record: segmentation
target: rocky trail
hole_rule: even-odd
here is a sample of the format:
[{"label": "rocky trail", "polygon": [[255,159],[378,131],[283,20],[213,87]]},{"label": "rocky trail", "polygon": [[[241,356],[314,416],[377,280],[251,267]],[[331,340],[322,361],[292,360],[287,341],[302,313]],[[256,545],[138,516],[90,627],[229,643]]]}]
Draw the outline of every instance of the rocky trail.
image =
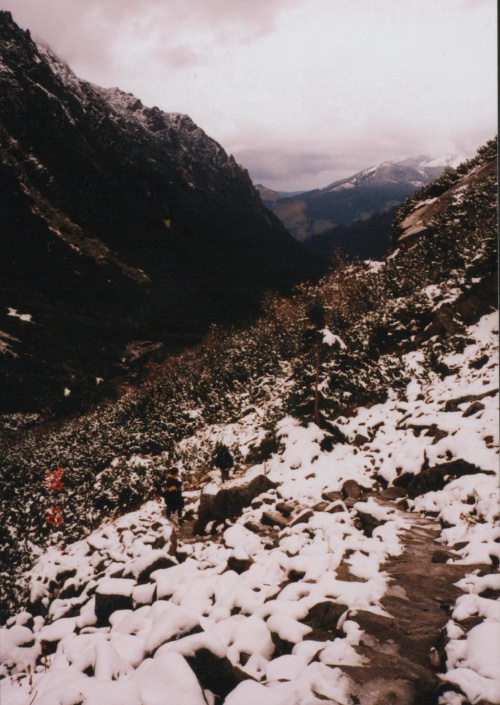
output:
[{"label": "rocky trail", "polygon": [[[161,703],[157,682],[152,697],[148,696],[153,674],[180,672],[168,678],[169,704],[189,685],[196,697],[185,705],[255,705],[321,704],[344,705],[491,705],[498,700],[470,698],[444,675],[450,668],[449,643],[482,626],[485,609],[493,610],[492,589],[492,567],[446,563],[460,554],[442,542],[442,523],[435,517],[409,510],[406,491],[398,486],[382,490],[348,479],[336,490],[324,489],[319,501],[288,492],[287,485],[256,471],[223,484],[204,487],[198,504],[198,491],[189,494],[183,523],[166,521],[163,504],[155,501],[109,524],[68,549],[66,555],[49,551],[36,568],[28,610],[13,618],[5,632],[5,645],[13,655],[7,665],[12,676],[8,698],[16,705],[27,705],[37,692],[33,705],[58,703],[46,672],[73,679],[70,702],[119,705]],[[454,584],[474,572],[481,583],[474,595],[466,595]],[[457,609],[460,599],[477,598],[478,609]]]},{"label": "rocky trail", "polygon": [[[358,687],[356,694],[361,705],[434,705],[438,700],[440,680],[437,674],[446,670],[445,629],[454,605],[462,591],[453,584],[479,566],[449,564],[445,562],[458,556],[439,541],[440,525],[434,518],[417,516],[399,508],[397,512],[409,523],[401,538],[405,549],[400,557],[392,557],[382,568],[391,576],[391,584],[387,593],[380,601],[388,616],[381,616],[372,612],[360,611],[348,617],[358,623],[364,633],[358,650],[369,662],[362,668],[346,668]],[[381,500],[386,507],[392,502]]]},{"label": "rocky trail", "polygon": [[[278,705],[500,705],[498,599],[500,595],[497,463],[496,441],[491,430],[498,413],[489,371],[468,366],[459,385],[456,379],[434,393],[414,385],[406,402],[394,398],[337,422],[348,442],[325,444],[325,431],[287,417],[275,429],[280,451],[262,464],[246,467],[223,484],[215,471],[184,490],[186,502],[184,522],[166,520],[163,500],[151,500],[135,511],[109,520],[82,540],[42,553],[32,569],[26,609],[10,618],[0,634],[3,640],[2,697],[8,705]],[[225,441],[235,445],[256,432],[239,428]],[[471,390],[483,395],[484,408],[469,409]],[[193,440],[194,450],[207,444],[203,436]],[[481,350],[471,349],[469,357],[474,363]]]},{"label": "rocky trail", "polygon": [[[325,499],[341,502],[351,510],[359,500],[372,498],[379,506],[403,520],[405,527],[399,537],[403,547],[401,555],[392,557],[380,567],[390,578],[390,586],[379,603],[385,614],[364,610],[345,610],[344,606],[326,602],[316,606],[304,621],[313,631],[304,636],[305,640],[327,641],[342,635],[341,623],[348,619],[359,625],[362,635],[356,650],[363,660],[363,666],[343,666],[343,671],[351,678],[353,702],[360,705],[437,705],[440,693],[454,687],[442,682],[438,674],[446,671],[446,628],[457,600],[462,593],[456,583],[474,570],[490,572],[488,566],[447,563],[459,557],[457,552],[444,545],[440,539],[441,525],[435,518],[410,512],[406,508],[406,494],[400,487],[363,493],[358,484],[349,480],[342,492],[331,492]],[[292,506],[282,502],[272,503],[269,497],[261,523],[246,522],[245,527],[260,534],[269,549],[278,546],[284,530],[290,523],[290,513],[307,525],[314,511],[310,507]],[[182,559],[186,547],[200,540],[193,513],[188,510],[187,520],[175,526],[178,557]],[[383,523],[373,515],[358,508],[357,524],[369,538],[375,528]],[[351,583],[367,582],[350,573],[348,560],[344,560],[336,571],[339,578]],[[284,655],[291,653],[293,645],[273,635],[277,653]],[[251,562],[233,561],[232,569],[242,573],[250,567]],[[220,543],[223,533],[212,527],[212,535],[201,540]],[[471,629],[481,620],[472,616],[463,627]],[[302,579],[302,574],[288,575],[291,581]],[[314,508],[323,511],[326,501]],[[263,506],[260,497],[255,504]],[[480,705],[490,705],[484,699]]]}]

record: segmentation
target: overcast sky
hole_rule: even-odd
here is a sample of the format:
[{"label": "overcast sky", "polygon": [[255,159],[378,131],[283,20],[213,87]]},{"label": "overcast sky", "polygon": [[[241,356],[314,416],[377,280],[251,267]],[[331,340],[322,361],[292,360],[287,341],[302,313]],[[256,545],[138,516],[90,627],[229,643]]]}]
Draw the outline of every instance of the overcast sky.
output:
[{"label": "overcast sky", "polygon": [[450,153],[470,155],[497,131],[496,0],[0,0],[1,9],[10,9],[16,21],[49,44],[79,76],[103,86],[117,86],[140,97],[144,104],[187,114],[249,170],[254,182],[289,191],[319,187],[383,161],[424,154],[435,156]]}]

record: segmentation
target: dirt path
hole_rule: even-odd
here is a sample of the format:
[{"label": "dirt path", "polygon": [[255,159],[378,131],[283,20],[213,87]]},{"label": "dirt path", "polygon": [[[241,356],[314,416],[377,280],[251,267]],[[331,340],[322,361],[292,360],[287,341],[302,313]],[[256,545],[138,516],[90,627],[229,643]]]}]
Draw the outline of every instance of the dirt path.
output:
[{"label": "dirt path", "polygon": [[[439,542],[440,526],[434,519],[419,516],[398,508],[399,514],[411,524],[402,536],[404,550],[401,556],[392,559],[382,567],[393,578],[388,592],[381,600],[382,606],[390,616],[386,617],[363,611],[351,614],[349,618],[357,622],[365,633],[358,651],[369,661],[365,667],[344,669],[356,684],[355,693],[360,705],[438,705],[440,679],[437,674],[445,670],[444,628],[450,617],[450,611],[461,591],[453,584],[479,566],[445,564],[445,560],[455,554]],[[379,502],[385,506],[395,507],[395,503],[379,498]]]},{"label": "dirt path", "polygon": [[[438,705],[441,681],[438,674],[445,671],[445,627],[457,598],[462,592],[453,584],[480,566],[446,564],[446,560],[457,555],[439,541],[440,525],[434,518],[420,516],[402,509],[391,490],[369,494],[382,506],[396,510],[409,526],[401,536],[404,547],[403,553],[384,564],[381,568],[392,578],[389,588],[381,603],[388,616],[383,616],[366,611],[351,611],[347,618],[358,623],[364,633],[358,651],[366,661],[363,667],[341,667],[353,680],[353,702],[359,705]],[[180,548],[200,540],[220,541],[220,536],[200,536],[193,533],[195,522],[193,517],[176,526],[177,540]],[[277,527],[262,526],[263,534],[270,542],[280,534]],[[350,576],[346,580],[356,581],[356,577]]]}]

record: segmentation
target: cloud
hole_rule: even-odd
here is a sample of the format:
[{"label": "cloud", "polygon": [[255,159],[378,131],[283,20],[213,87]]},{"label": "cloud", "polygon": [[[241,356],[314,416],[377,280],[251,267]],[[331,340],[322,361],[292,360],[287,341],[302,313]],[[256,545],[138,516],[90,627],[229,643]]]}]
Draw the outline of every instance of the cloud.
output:
[{"label": "cloud", "polygon": [[495,2],[495,0],[465,0],[464,5],[465,10],[475,10],[481,7],[486,6],[492,6]]},{"label": "cloud", "polygon": [[143,74],[158,63],[168,69],[180,71],[200,65],[210,65],[224,48],[233,45],[247,46],[273,32],[280,15],[305,0],[176,0],[105,0],[45,0],[41,3],[22,0],[10,0],[10,9],[16,22],[44,41],[80,75],[106,85],[120,83],[117,78],[125,67],[132,76],[135,72]]},{"label": "cloud", "polygon": [[252,147],[235,144],[232,151],[237,161],[248,169],[254,183],[261,183],[276,190],[289,191],[322,188],[334,182],[353,175],[365,169],[386,161],[398,162],[418,155],[437,157],[454,154],[464,158],[473,156],[479,147],[494,136],[494,131],[486,127],[474,127],[469,130],[459,129],[455,132],[443,128],[432,130],[432,125],[423,129],[388,118],[385,122],[372,123],[367,129],[350,131],[346,129],[337,137],[323,138],[316,142],[310,135],[305,137],[300,145],[292,138],[287,140],[283,135],[258,135],[254,133],[251,139]]},{"label": "cloud", "polygon": [[282,179],[284,174],[292,173],[307,176],[316,176],[326,171],[331,171],[335,166],[335,157],[322,151],[304,151],[291,145],[287,148],[246,149],[235,153],[237,160],[245,166],[254,176],[254,180],[274,183],[277,180]]},{"label": "cloud", "polygon": [[312,189],[326,186],[333,182],[354,174],[364,169],[391,158],[397,160],[411,155],[395,150],[391,153],[379,140],[383,135],[373,135],[361,141],[357,136],[348,141],[344,140],[342,145],[327,143],[306,148],[298,147],[295,141],[275,147],[271,138],[266,145],[263,141],[257,142],[255,148],[238,149],[233,152],[237,161],[249,170],[253,181],[280,190]]},{"label": "cloud", "polygon": [[[207,43],[251,42],[272,32],[281,13],[299,4],[302,0],[190,0],[140,0],[105,0],[46,0],[42,3],[27,3],[23,0],[10,0],[10,8],[16,20],[25,26],[36,27],[39,34],[50,44],[62,46],[70,53],[83,50],[92,52],[99,45],[102,59],[108,55],[110,46],[124,33],[132,40],[142,42],[153,36],[155,42],[176,46],[179,33],[203,30]],[[81,45],[90,40],[91,44]]]},{"label": "cloud", "polygon": [[253,179],[281,189],[317,188],[384,160],[396,160],[420,153],[472,152],[492,135],[496,125],[496,4],[491,0],[381,0],[239,0],[96,0],[9,0],[15,21],[39,36],[80,76],[102,86],[117,86],[138,96],[144,104],[187,114],[249,169]]},{"label": "cloud", "polygon": [[162,47],[157,48],[153,54],[155,58],[163,64],[176,70],[179,69],[188,69],[204,63],[205,57],[201,53],[193,51],[190,47],[183,45],[171,47],[166,48]]}]

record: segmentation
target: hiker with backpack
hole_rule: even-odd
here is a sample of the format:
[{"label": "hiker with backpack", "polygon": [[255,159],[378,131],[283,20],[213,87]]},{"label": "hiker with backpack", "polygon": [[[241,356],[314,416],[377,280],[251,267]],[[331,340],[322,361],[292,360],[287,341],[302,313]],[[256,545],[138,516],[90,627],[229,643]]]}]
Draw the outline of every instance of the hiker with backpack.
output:
[{"label": "hiker with backpack", "polygon": [[233,458],[228,448],[223,444],[217,444],[215,456],[213,461],[216,468],[218,468],[221,472],[222,482],[228,481],[229,477],[229,470],[234,467],[234,463]]},{"label": "hiker with backpack", "polygon": [[167,478],[163,495],[166,506],[166,515],[167,519],[171,518],[172,513],[177,512],[179,521],[180,524],[183,520],[182,511],[184,507],[184,500],[182,494],[182,484],[178,477],[179,473],[179,469],[174,467],[169,472]]}]

